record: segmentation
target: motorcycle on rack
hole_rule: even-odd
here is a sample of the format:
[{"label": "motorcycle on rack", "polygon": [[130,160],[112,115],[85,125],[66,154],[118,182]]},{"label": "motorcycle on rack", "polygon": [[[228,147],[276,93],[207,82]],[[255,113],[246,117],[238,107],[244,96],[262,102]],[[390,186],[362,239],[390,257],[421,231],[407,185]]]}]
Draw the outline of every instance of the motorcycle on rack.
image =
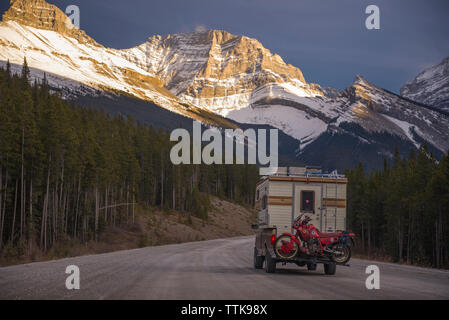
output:
[{"label": "motorcycle on rack", "polygon": [[351,259],[351,246],[354,242],[355,234],[345,231],[341,231],[330,233],[324,233],[319,231],[313,224],[308,224],[312,219],[308,216],[301,214],[295,220],[292,227],[296,230],[296,234],[284,233],[277,238],[274,243],[274,250],[277,256],[282,259],[292,259],[300,255],[310,256],[320,258],[327,258],[339,264],[345,264]]}]

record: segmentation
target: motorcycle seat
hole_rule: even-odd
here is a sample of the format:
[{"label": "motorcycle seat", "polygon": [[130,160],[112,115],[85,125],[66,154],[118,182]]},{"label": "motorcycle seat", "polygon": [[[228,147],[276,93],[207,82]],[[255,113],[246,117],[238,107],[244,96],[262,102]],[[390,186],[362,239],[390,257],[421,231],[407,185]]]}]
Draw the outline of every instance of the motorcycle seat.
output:
[{"label": "motorcycle seat", "polygon": [[327,232],[322,232],[318,231],[318,233],[321,238],[338,237],[339,237],[340,233],[335,232],[325,233]]}]

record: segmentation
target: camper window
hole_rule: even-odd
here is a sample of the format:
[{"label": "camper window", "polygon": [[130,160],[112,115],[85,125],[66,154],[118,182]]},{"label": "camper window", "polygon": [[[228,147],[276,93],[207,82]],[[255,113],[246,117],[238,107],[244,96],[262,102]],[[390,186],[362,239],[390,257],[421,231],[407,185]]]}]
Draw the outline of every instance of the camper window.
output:
[{"label": "camper window", "polygon": [[304,212],[314,212],[314,201],[315,195],[314,191],[301,191],[301,211]]}]

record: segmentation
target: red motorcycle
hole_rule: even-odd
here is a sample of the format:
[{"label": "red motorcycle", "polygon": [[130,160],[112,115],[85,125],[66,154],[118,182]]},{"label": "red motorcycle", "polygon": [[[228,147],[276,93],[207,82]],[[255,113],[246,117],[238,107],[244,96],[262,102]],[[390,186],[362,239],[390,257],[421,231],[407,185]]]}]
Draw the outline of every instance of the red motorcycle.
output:
[{"label": "red motorcycle", "polygon": [[277,256],[282,259],[292,259],[301,255],[309,257],[327,258],[339,264],[345,264],[350,260],[351,254],[351,245],[354,241],[355,234],[344,231],[340,231],[332,233],[324,233],[319,231],[314,225],[310,224],[311,218],[302,214],[295,219],[292,227],[296,230],[296,234],[284,233],[277,238],[274,243],[274,250]]}]

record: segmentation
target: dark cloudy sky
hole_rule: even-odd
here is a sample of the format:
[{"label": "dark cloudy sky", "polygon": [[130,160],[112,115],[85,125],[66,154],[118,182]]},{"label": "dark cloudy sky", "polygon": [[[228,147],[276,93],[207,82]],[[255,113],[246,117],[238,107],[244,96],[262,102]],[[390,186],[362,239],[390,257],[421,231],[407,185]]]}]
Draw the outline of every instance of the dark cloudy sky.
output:
[{"label": "dark cloudy sky", "polygon": [[[258,39],[265,47],[282,56],[285,61],[302,69],[307,81],[342,89],[351,84],[356,74],[361,74],[368,80],[380,86],[397,92],[403,83],[412,78],[424,68],[437,63],[449,55],[449,0],[261,0],[78,0],[48,0],[63,10],[70,4],[78,5],[81,12],[81,28],[103,45],[116,48],[126,48],[140,44],[152,35],[189,32],[201,27],[226,30],[234,34],[241,34]],[[380,30],[366,30],[365,25],[365,9],[370,3],[380,7]],[[8,9],[7,0],[1,0],[0,11]]]}]

